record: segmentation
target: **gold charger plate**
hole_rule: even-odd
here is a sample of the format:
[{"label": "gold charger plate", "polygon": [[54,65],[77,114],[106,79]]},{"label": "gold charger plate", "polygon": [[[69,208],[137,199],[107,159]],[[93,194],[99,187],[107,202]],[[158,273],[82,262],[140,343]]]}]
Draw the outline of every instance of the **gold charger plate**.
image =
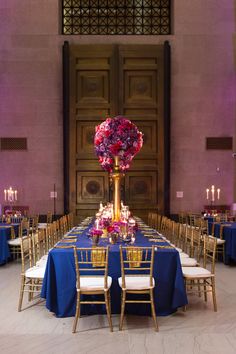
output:
[{"label": "gold charger plate", "polygon": [[166,242],[162,239],[149,239],[150,242],[157,242],[164,243]]},{"label": "gold charger plate", "polygon": [[176,249],[172,246],[158,245],[160,246],[156,246],[157,248],[164,249]]},{"label": "gold charger plate", "polygon": [[73,239],[61,239],[63,240],[59,241],[59,243],[63,242],[68,243],[75,243],[75,240]]}]

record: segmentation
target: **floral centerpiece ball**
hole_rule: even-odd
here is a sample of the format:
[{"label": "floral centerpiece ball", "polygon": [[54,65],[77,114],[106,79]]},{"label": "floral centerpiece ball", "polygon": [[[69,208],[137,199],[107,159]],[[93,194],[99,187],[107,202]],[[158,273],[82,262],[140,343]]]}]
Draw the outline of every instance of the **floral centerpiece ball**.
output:
[{"label": "floral centerpiece ball", "polygon": [[114,156],[119,156],[120,168],[123,172],[130,168],[130,164],[134,156],[138,153],[142,146],[143,142],[143,136],[142,132],[139,132],[137,126],[129,120],[122,116],[117,116],[113,118],[107,118],[106,120],[96,127],[96,130],[94,140],[95,152],[103,169],[109,172],[113,172],[114,162]]}]

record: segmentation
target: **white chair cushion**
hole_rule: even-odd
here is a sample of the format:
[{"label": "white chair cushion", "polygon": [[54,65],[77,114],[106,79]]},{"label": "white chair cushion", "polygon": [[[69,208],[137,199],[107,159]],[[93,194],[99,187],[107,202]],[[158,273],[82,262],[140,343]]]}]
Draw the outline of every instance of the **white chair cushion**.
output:
[{"label": "white chair cushion", "polygon": [[[17,237],[17,238],[9,240],[8,239],[8,244],[12,246],[20,246],[20,237]],[[28,236],[23,236],[22,239],[26,238]]]},{"label": "white chair cushion", "polygon": [[198,263],[197,262],[194,258],[182,258],[182,260],[180,256],[180,258],[181,266],[184,267],[193,267],[197,266]]},{"label": "white chair cushion", "polygon": [[43,259],[41,258],[40,260],[36,262],[36,266],[39,267],[46,267],[47,261],[47,259]]},{"label": "white chair cushion", "polygon": [[189,258],[189,255],[187,253],[181,252],[179,254],[180,258]]},{"label": "white chair cushion", "polygon": [[209,235],[209,236],[211,239],[215,239],[216,238],[217,240],[217,245],[220,245],[225,243],[225,240],[219,238],[214,237],[216,236]]},{"label": "white chair cushion", "polygon": [[[80,290],[83,291],[90,291],[103,290],[104,288],[104,276],[99,276],[95,277],[95,276],[88,277],[84,276],[85,277],[80,277]],[[108,288],[110,288],[112,283],[112,279],[109,275],[107,278],[107,282]],[[78,292],[78,289],[77,290]]]},{"label": "white chair cushion", "polygon": [[225,240],[218,238],[217,239],[217,245],[220,245],[225,243]]},{"label": "white chair cushion", "polygon": [[[129,290],[136,290],[149,289],[150,287],[150,277],[148,276],[138,276],[126,275],[125,278],[126,289]],[[122,278],[121,276],[118,280],[119,285],[122,289]],[[155,281],[153,277],[153,288],[155,285]]]},{"label": "white chair cushion", "polygon": [[41,257],[41,260],[46,260],[47,262],[48,256],[49,255],[45,255]]},{"label": "white chair cushion", "polygon": [[200,267],[182,267],[183,276],[186,278],[207,278],[215,275],[210,272],[210,271],[204,268]]},{"label": "white chair cushion", "polygon": [[38,223],[38,229],[43,229],[47,227],[47,223]]},{"label": "white chair cushion", "polygon": [[20,246],[20,238],[16,238],[14,239],[8,240],[8,244],[12,246]]},{"label": "white chair cushion", "polygon": [[32,267],[27,270],[26,269],[25,276],[28,278],[33,278],[33,279],[35,278],[42,279],[44,278],[45,268],[46,267],[39,267],[33,266],[35,267]]}]

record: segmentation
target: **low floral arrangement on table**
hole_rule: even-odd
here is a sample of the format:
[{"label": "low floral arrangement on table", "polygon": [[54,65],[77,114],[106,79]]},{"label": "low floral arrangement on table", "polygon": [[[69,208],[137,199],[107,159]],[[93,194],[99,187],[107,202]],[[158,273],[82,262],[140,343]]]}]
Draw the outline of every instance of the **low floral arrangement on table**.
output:
[{"label": "low floral arrangement on table", "polygon": [[143,135],[133,123],[129,120],[122,116],[117,116],[113,118],[107,118],[106,120],[96,127],[96,130],[94,139],[95,153],[99,157],[99,161],[103,169],[109,172],[113,172],[114,162],[114,156],[119,156],[120,166],[120,170],[125,171],[130,168],[130,164],[134,156],[138,153],[141,148],[143,144]]},{"label": "low floral arrangement on table", "polygon": [[6,209],[5,211],[5,215],[9,216],[13,216],[17,217],[21,216],[21,212],[19,211],[10,209]]},{"label": "low floral arrangement on table", "polygon": [[112,221],[112,207],[110,203],[104,207],[100,207],[100,211],[96,214],[96,218],[94,226],[90,230],[90,235],[93,239],[93,243],[96,244],[98,243],[100,237],[108,237],[111,243],[116,243],[119,239],[125,241],[133,241],[134,243],[135,238],[135,234],[137,230],[136,222],[130,214],[130,211],[128,214],[127,212],[122,215],[122,219],[119,221]]}]

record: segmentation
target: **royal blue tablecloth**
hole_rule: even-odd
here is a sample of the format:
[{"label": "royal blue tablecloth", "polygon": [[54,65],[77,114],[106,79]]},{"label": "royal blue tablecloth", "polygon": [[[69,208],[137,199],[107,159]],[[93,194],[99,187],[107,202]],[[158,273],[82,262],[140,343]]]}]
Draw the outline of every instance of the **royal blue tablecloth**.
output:
[{"label": "royal blue tablecloth", "polygon": [[[0,223],[0,265],[2,265],[6,263],[11,257],[9,247],[7,242],[11,235],[11,228],[12,224],[6,225],[8,224],[2,223]],[[15,232],[17,232],[18,228],[18,224],[13,224]]]},{"label": "royal blue tablecloth", "polygon": [[[225,224],[225,226],[223,229],[223,234],[222,236],[225,241],[225,264],[229,264],[233,262],[236,262],[236,223],[231,223],[226,222],[221,224]],[[215,224],[214,233],[215,237],[219,237],[220,233],[220,222],[219,224]],[[209,231],[210,233],[212,227],[212,223],[209,223]]]},{"label": "royal blue tablecloth", "polygon": [[10,258],[10,252],[8,244],[8,242],[7,242],[10,237],[11,233],[11,226],[5,227],[5,224],[3,227],[3,224],[0,224],[0,265],[5,264]]},{"label": "royal blue tablecloth", "polygon": [[[47,265],[42,288],[41,296],[46,299],[46,307],[60,317],[74,316],[76,304],[76,289],[75,284],[76,278],[73,249],[54,249],[49,252]],[[154,291],[155,301],[157,315],[168,315],[174,312],[178,308],[187,304],[187,299],[179,256],[178,252],[174,249],[160,249],[155,252],[154,267],[155,287]],[[110,245],[109,260],[109,274],[112,278],[111,295],[111,301],[112,313],[120,313],[120,305],[121,291],[117,280],[121,275],[120,263],[119,244]],[[150,314],[150,305],[146,304],[126,304],[126,313],[140,314],[141,315]],[[82,314],[105,313],[105,307],[98,305],[83,305],[81,309]],[[92,242],[87,236],[86,231],[77,238],[76,247],[92,247]],[[153,243],[156,247],[160,244],[150,242],[138,230],[136,238],[135,246],[151,246]],[[106,246],[107,242],[101,240],[98,246]],[[164,245],[165,241],[161,244]]]}]

